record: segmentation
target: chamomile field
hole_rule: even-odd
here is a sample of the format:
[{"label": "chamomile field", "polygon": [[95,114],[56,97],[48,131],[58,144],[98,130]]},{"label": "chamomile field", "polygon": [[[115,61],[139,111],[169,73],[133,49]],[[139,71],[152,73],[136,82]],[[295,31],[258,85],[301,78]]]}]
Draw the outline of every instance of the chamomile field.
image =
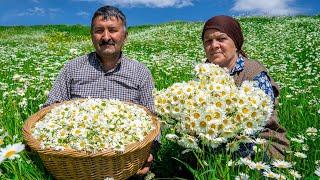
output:
[{"label": "chamomile field", "polygon": [[[320,174],[320,60],[320,16],[305,17],[260,17],[240,18],[245,40],[243,48],[249,58],[262,62],[267,68],[271,77],[279,84],[281,88],[279,102],[277,109],[281,125],[287,129],[287,135],[291,143],[291,150],[287,152],[286,161],[281,165],[274,162],[262,164],[270,167],[268,172],[266,167],[257,165],[262,160],[256,160],[255,164],[242,159],[238,161],[223,155],[206,154],[197,156],[198,167],[190,167],[184,160],[188,153],[182,153],[183,149],[164,137],[168,130],[163,129],[162,144],[156,156],[151,171],[156,178],[191,177],[198,179],[246,179],[268,178],[283,179],[318,179]],[[90,36],[90,27],[84,26],[48,25],[46,26],[28,26],[0,27],[0,154],[0,179],[54,179],[51,175],[46,171],[38,155],[28,149],[11,151],[11,155],[5,154],[8,146],[23,142],[22,128],[25,120],[31,115],[38,111],[47,98],[47,94],[60,70],[67,61],[90,52],[94,51]],[[152,73],[157,91],[166,88],[175,83],[194,79],[194,66],[205,60],[205,54],[202,47],[201,36],[203,22],[171,22],[166,24],[129,27],[129,36],[124,48],[124,54],[131,59],[135,59],[145,64]]]}]

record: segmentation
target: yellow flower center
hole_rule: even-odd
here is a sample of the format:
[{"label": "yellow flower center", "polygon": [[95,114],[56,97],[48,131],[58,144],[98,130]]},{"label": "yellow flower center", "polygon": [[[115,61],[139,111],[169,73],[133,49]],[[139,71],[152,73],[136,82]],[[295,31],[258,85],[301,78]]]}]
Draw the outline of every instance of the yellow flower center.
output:
[{"label": "yellow flower center", "polygon": [[6,152],[4,156],[7,158],[9,158],[13,156],[15,153],[16,155],[16,151],[14,150],[8,150],[10,151]]},{"label": "yellow flower center", "polygon": [[248,128],[252,128],[253,127],[253,123],[251,122],[247,122],[247,126]]},{"label": "yellow flower center", "polygon": [[209,136],[210,135],[214,134],[214,130],[210,129],[208,131]]},{"label": "yellow flower center", "polygon": [[225,126],[222,124],[221,123],[218,127],[218,130],[223,130]]},{"label": "yellow flower center", "polygon": [[95,114],[93,118],[94,121],[97,121],[99,116],[97,115],[99,114]]},{"label": "yellow flower center", "polygon": [[212,120],[212,116],[210,115],[206,115],[205,118],[207,121],[211,121]]},{"label": "yellow flower center", "polygon": [[267,106],[267,102],[265,101],[262,102],[262,107],[266,107]]},{"label": "yellow flower center", "polygon": [[227,105],[229,105],[233,102],[229,99],[227,99],[226,102]]},{"label": "yellow flower center", "polygon": [[191,126],[194,127],[195,127],[195,122],[191,122]]},{"label": "yellow flower center", "polygon": [[200,118],[200,114],[198,113],[194,113],[194,117],[195,119],[199,119]]},{"label": "yellow flower center", "polygon": [[77,133],[77,135],[81,133],[81,132],[78,128],[75,132],[76,135]]},{"label": "yellow flower center", "polygon": [[245,87],[244,90],[244,92],[248,93],[250,90],[250,88],[249,87]]},{"label": "yellow flower center", "polygon": [[202,73],[206,72],[206,69],[203,67],[202,66],[199,70],[200,73]]},{"label": "yellow flower center", "polygon": [[238,113],[236,116],[236,121],[241,122],[241,117]]},{"label": "yellow flower center", "polygon": [[245,115],[246,114],[249,112],[249,109],[247,108],[243,108],[242,111]]},{"label": "yellow flower center", "polygon": [[85,148],[86,143],[82,141],[82,143],[81,141],[79,145],[81,145],[79,146],[83,148],[84,146]]},{"label": "yellow flower center", "polygon": [[239,104],[244,104],[244,100],[240,99],[239,102]]},{"label": "yellow flower center", "polygon": [[205,121],[201,121],[200,123],[200,127],[204,128],[205,126],[206,128],[207,123]]},{"label": "yellow flower center", "polygon": [[220,102],[216,102],[216,106],[220,108],[222,107],[222,103]]},{"label": "yellow flower center", "polygon": [[219,112],[215,112],[214,115],[215,118],[217,119],[221,118],[221,113]]},{"label": "yellow flower center", "polygon": [[203,98],[199,98],[199,102],[202,103],[204,102],[204,99]]}]

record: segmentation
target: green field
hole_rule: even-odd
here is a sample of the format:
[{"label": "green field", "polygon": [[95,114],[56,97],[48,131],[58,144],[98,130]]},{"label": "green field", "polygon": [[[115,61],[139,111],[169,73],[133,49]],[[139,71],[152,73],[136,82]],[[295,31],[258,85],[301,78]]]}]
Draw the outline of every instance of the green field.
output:
[{"label": "green field", "polygon": [[[32,114],[38,111],[40,106],[46,101],[46,96],[56,76],[66,61],[94,50],[90,38],[89,27],[81,26],[50,25],[46,26],[32,26],[0,27],[0,128],[9,134],[0,146],[4,147],[8,144],[23,142],[22,127],[25,120]],[[281,123],[288,131],[288,137],[295,137],[299,135],[306,136],[305,130],[310,126],[320,130],[320,15],[311,17],[279,17],[269,18],[261,17],[240,18],[245,38],[244,49],[249,58],[259,60],[267,67],[271,76],[281,86],[280,102],[277,108]],[[151,70],[157,90],[169,87],[176,82],[188,81],[194,77],[193,68],[196,64],[204,60],[205,56],[202,46],[201,37],[203,22],[188,23],[184,22],[172,22],[160,25],[129,27],[129,36],[123,53],[130,58],[143,62]],[[0,179],[53,179],[46,171],[37,155],[23,151],[20,158],[13,160],[6,160],[0,164]],[[294,169],[303,175],[303,179],[317,179],[315,171],[320,165],[316,165],[315,161],[320,160],[320,141],[319,132],[315,140],[305,139],[304,144],[308,144],[308,150],[301,150],[307,155],[307,159],[290,159],[297,162]],[[163,138],[163,144],[154,163],[154,171],[158,177],[174,177],[179,175],[172,172],[166,162],[170,161],[183,165],[170,157],[182,157],[176,153],[172,153],[172,148],[180,149]],[[240,171],[217,166],[222,169],[221,171],[229,175],[217,172],[214,176],[210,176],[205,173],[204,177],[234,179]],[[292,142],[292,148],[300,148],[303,144]],[[199,174],[202,170],[195,170],[194,174]],[[289,175],[286,179],[294,179]],[[254,173],[245,172],[254,176]],[[304,139],[300,136],[297,138]]]}]

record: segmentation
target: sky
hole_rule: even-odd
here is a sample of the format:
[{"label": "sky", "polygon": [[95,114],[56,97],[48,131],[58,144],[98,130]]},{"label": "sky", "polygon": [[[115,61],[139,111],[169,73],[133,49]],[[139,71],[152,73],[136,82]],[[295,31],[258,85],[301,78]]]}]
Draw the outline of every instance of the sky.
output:
[{"label": "sky", "polygon": [[104,5],[112,5],[117,7],[126,15],[128,24],[130,26],[154,24],[159,24],[174,21],[199,21],[203,22],[215,15],[248,16],[283,16],[306,15],[320,15],[320,0],[160,0],[72,0],[0,0],[0,26],[25,25],[69,24],[68,25],[80,24],[89,26],[91,22],[91,17],[95,10]]}]

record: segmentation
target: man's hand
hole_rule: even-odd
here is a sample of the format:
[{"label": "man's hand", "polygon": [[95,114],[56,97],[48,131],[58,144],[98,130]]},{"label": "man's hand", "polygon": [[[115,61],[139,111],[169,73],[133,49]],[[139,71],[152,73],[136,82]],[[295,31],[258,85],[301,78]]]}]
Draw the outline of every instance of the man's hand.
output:
[{"label": "man's hand", "polygon": [[148,173],[153,160],[153,156],[154,155],[150,154],[146,162],[143,167],[139,170],[138,171],[136,174],[137,175],[142,176],[147,174]]}]

